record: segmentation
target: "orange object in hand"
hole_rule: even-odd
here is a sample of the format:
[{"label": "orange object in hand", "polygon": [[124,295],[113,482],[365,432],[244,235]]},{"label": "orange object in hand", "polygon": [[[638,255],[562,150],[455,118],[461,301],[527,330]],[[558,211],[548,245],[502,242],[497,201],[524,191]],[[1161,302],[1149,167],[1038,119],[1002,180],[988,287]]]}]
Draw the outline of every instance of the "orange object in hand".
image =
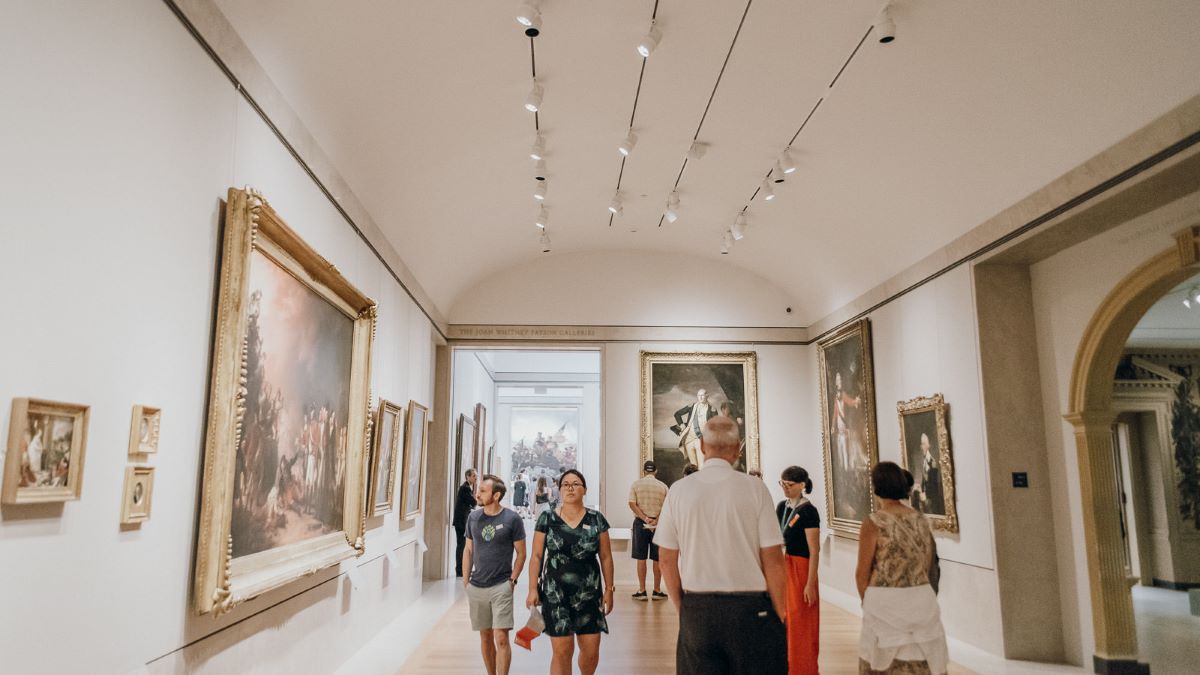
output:
[{"label": "orange object in hand", "polygon": [[526,625],[517,632],[514,641],[517,645],[531,651],[531,642],[544,632],[545,625],[544,620],[538,608],[534,607],[531,611],[530,617]]}]

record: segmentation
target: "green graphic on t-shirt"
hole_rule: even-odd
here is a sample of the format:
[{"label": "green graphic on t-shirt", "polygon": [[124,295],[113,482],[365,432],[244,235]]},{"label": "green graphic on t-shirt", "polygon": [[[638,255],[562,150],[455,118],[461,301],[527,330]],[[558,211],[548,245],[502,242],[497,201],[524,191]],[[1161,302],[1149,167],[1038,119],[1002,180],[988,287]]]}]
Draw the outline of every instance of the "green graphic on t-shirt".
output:
[{"label": "green graphic on t-shirt", "polygon": [[485,526],[482,530],[481,534],[482,538],[485,542],[489,542],[493,540],[496,533],[496,527],[490,524]]}]

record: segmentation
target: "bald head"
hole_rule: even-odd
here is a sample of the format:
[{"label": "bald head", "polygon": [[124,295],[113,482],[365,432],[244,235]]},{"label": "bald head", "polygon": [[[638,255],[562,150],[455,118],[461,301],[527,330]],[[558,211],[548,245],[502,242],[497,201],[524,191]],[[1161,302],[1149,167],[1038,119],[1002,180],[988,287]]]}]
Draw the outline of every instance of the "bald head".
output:
[{"label": "bald head", "polygon": [[739,430],[736,422],[732,418],[722,415],[717,415],[710,419],[704,426],[701,439],[701,449],[706,459],[718,458],[727,460],[732,463],[737,461],[740,450],[740,443]]}]

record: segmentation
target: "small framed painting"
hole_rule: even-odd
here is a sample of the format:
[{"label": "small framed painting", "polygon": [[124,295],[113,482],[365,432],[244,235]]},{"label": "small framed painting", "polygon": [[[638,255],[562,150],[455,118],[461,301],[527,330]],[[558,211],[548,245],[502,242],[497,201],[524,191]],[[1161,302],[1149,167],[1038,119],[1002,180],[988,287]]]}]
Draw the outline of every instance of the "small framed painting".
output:
[{"label": "small framed painting", "polygon": [[140,523],[150,519],[151,503],[155,468],[148,466],[127,466],[125,475],[121,521],[123,525]]},{"label": "small framed painting", "polygon": [[378,413],[370,466],[368,514],[372,517],[388,513],[392,510],[399,442],[403,427],[403,411],[398,405],[386,400],[381,400]]},{"label": "small framed painting", "polygon": [[409,519],[421,513],[423,501],[424,470],[429,421],[428,408],[410,399],[408,407],[407,430],[405,437],[401,475],[401,490],[402,518]]},{"label": "small framed painting", "polygon": [[130,437],[128,455],[133,456],[157,453],[158,449],[161,409],[152,407],[135,405],[132,412]]},{"label": "small framed painting", "polygon": [[22,504],[78,500],[81,492],[89,412],[89,406],[29,398],[18,398],[13,401],[2,488],[0,488],[0,502],[7,504]]}]

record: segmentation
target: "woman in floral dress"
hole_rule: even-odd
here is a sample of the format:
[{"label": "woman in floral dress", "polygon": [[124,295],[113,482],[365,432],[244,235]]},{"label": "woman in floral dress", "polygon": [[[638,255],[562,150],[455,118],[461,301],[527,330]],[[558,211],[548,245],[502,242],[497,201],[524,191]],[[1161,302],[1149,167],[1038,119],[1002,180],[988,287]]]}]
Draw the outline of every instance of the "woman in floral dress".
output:
[{"label": "woman in floral dress", "polygon": [[586,492],[586,480],[578,470],[570,469],[557,480],[562,502],[558,508],[541,513],[536,524],[530,567],[528,608],[541,603],[546,635],[551,637],[553,652],[550,675],[570,675],[572,657],[577,643],[579,650],[578,668],[585,675],[594,674],[598,663],[601,633],[609,632],[605,616],[612,611],[614,595],[613,566],[607,519],[598,511],[586,508],[582,502]]}]

